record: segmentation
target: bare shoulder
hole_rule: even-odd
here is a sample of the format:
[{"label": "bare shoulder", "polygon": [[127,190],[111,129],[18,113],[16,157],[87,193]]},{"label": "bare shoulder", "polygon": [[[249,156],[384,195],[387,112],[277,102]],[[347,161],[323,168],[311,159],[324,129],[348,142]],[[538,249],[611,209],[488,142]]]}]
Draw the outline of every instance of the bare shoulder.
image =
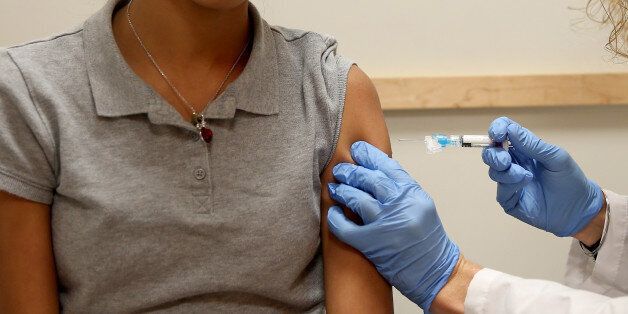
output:
[{"label": "bare shoulder", "polygon": [[[334,182],[332,170],[336,164],[344,162],[353,162],[350,152],[350,148],[353,143],[357,141],[367,141],[392,157],[392,151],[388,131],[376,88],[367,74],[358,67],[354,65],[349,70],[344,109],[342,116],[342,120],[339,137],[335,150],[329,163],[323,172],[321,178],[323,183]],[[323,198],[328,197],[326,187],[323,190]],[[347,213],[351,216],[352,213]]]},{"label": "bare shoulder", "polygon": [[342,125],[336,151],[332,160],[337,158],[345,162],[348,155],[350,146],[353,142],[360,140],[366,141],[381,149],[390,155],[391,151],[389,136],[376,88],[366,73],[357,66],[353,65],[349,71],[344,111]]},{"label": "bare shoulder", "polygon": [[374,85],[368,75],[360,68],[356,65],[352,65],[349,71],[348,77],[347,88],[347,101],[358,100],[368,100],[373,110],[374,109],[381,110],[378,97],[377,92]]}]

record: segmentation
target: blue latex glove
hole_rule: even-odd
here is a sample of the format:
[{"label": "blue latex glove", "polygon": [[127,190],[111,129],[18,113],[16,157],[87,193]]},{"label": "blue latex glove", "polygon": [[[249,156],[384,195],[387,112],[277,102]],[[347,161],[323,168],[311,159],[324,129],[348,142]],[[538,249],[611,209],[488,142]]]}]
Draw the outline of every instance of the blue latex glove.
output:
[{"label": "blue latex glove", "polygon": [[513,147],[507,151],[502,148],[489,148],[484,150],[482,154],[483,161],[490,167],[489,174],[490,178],[497,182],[497,201],[509,215],[540,229],[550,232],[560,237],[571,236],[584,228],[597,214],[603,206],[603,192],[596,183],[586,178],[581,169],[566,151],[557,146],[544,142],[530,131],[508,118],[502,117],[494,120],[489,129],[489,136],[494,140],[500,142],[509,139]]},{"label": "blue latex glove", "polygon": [[329,228],[338,238],[362,252],[377,268],[386,279],[408,298],[428,312],[434,298],[447,281],[457,262],[460,254],[458,248],[447,236],[436,211],[435,204],[428,194],[404,171],[398,163],[373,146],[365,142],[356,142],[351,147],[351,156],[358,165],[343,163],[334,166],[333,173],[340,184],[329,184],[329,190],[333,199],[348,207],[362,218],[364,225],[358,225],[347,218],[340,207],[336,206],[331,207],[328,213]]}]

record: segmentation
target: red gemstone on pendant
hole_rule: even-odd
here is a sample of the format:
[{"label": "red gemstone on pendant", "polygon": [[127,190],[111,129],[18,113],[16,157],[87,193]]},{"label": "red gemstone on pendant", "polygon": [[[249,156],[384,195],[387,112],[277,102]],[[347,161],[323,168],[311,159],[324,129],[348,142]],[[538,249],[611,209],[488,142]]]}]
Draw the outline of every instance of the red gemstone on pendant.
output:
[{"label": "red gemstone on pendant", "polygon": [[213,137],[213,133],[211,129],[210,128],[202,127],[201,126],[200,133],[200,134],[203,139],[206,143],[210,143]]}]

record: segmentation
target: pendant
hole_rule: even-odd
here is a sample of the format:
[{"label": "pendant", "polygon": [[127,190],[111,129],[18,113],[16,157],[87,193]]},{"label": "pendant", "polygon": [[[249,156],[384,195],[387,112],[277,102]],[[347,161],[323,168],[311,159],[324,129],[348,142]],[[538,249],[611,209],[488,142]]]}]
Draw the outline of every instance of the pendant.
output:
[{"label": "pendant", "polygon": [[210,143],[213,137],[213,132],[208,126],[205,121],[204,115],[200,114],[193,113],[191,121],[194,126],[199,130],[199,134],[201,137],[206,143]]},{"label": "pendant", "polygon": [[202,138],[206,143],[210,143],[213,137],[213,131],[209,128],[204,126],[200,128],[200,135]]}]

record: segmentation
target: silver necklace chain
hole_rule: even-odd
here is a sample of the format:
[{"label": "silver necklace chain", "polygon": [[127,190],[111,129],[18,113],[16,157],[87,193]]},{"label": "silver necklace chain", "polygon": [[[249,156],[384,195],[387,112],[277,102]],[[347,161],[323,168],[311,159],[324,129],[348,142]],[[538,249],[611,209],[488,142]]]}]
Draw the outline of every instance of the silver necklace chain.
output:
[{"label": "silver necklace chain", "polygon": [[[155,59],[146,46],[133,25],[130,13],[130,10],[133,0],[130,0],[127,6],[126,11],[127,20],[131,30],[139,44],[145,52],[150,61],[160,74],[161,76],[171,89],[186,106],[190,108],[192,115],[192,123],[198,127],[204,126],[204,118],[202,114],[198,114],[194,108],[179,91],[158,64]],[[218,96],[247,49],[250,43],[250,39],[249,39],[232,66],[221,83],[212,100],[215,100]]]}]

